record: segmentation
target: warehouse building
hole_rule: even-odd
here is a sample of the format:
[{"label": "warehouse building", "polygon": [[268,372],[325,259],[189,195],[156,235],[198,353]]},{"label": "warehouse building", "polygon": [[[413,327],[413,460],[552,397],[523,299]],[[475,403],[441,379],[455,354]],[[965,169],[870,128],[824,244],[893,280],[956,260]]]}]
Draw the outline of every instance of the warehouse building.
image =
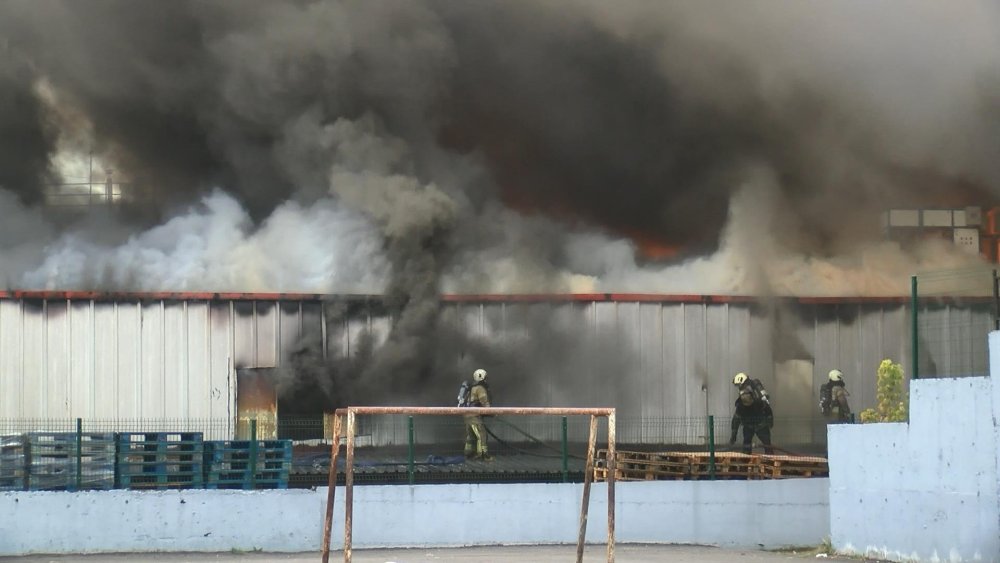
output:
[{"label": "warehouse building", "polygon": [[[847,376],[855,412],[875,404],[875,370],[882,358],[893,358],[911,374],[911,320],[907,298],[787,298],[768,300],[726,296],[575,294],[571,295],[451,295],[441,298],[441,320],[486,346],[498,346],[540,364],[530,375],[529,389],[509,389],[502,367],[491,371],[502,403],[542,406],[615,406],[620,413],[619,441],[638,443],[696,443],[705,439],[704,424],[656,424],[649,421],[704,419],[708,414],[728,418],[735,395],[730,379],[739,370],[763,380],[773,396],[777,418],[805,422],[776,426],[776,443],[823,440],[826,434],[817,428],[816,396],[829,368],[840,368]],[[308,342],[318,342],[324,359],[351,357],[367,341],[377,347],[388,335],[393,321],[377,296],[276,294],[114,293],[9,291],[0,295],[0,419],[166,420],[209,425],[219,437],[234,436],[248,419],[257,419],[261,436],[275,436],[282,417],[313,416],[322,427],[322,411],[298,408],[291,397],[280,397],[268,375],[284,366]],[[936,375],[986,374],[985,336],[994,319],[990,300],[951,301],[922,309],[921,366],[931,366]],[[435,391],[442,406],[451,404],[457,380]],[[455,364],[461,364],[463,351],[455,350]],[[375,444],[392,440],[372,435]]]}]

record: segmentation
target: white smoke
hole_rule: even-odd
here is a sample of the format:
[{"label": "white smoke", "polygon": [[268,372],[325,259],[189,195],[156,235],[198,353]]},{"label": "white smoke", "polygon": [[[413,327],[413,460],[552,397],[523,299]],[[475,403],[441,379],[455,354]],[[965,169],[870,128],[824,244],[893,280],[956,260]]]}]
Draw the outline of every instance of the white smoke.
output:
[{"label": "white smoke", "polygon": [[[95,239],[93,230],[69,232],[53,239],[40,250],[44,258],[13,281],[16,287],[40,289],[103,289],[161,291],[273,291],[378,293],[384,284],[386,264],[380,253],[380,238],[372,225],[363,218],[328,199],[320,201],[307,208],[292,202],[279,206],[260,226],[255,227],[237,201],[227,194],[214,192],[188,211],[116,245],[106,245]],[[7,261],[8,257],[5,249],[1,255]]]},{"label": "white smoke", "polygon": [[[574,234],[566,240],[568,268],[554,272],[544,269],[544,261],[526,255],[524,251],[506,254],[498,247],[475,280],[479,291],[506,292],[536,292],[552,290],[553,284],[562,291],[691,294],[805,296],[899,296],[909,294],[910,275],[921,272],[964,269],[986,265],[982,257],[959,251],[950,241],[935,238],[919,241],[904,249],[898,242],[888,240],[869,242],[833,257],[821,258],[796,252],[774,235],[773,222],[785,220],[776,210],[774,178],[758,168],[747,175],[753,179],[738,190],[730,205],[730,214],[719,251],[709,256],[693,258],[678,264],[662,265],[644,263],[637,259],[638,250],[632,241],[598,232]],[[460,290],[470,288],[452,278],[452,289]],[[524,222],[528,219],[507,219],[504,224]],[[519,232],[532,232],[527,226]]]}]

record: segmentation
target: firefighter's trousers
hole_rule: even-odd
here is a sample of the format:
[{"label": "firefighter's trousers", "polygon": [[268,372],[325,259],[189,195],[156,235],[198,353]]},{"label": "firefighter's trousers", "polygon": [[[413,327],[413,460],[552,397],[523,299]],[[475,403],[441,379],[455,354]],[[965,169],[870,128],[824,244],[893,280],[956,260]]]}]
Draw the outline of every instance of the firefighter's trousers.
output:
[{"label": "firefighter's trousers", "polygon": [[464,449],[464,453],[466,457],[482,457],[488,455],[487,444],[487,434],[481,416],[475,415],[468,415],[464,417],[466,429],[466,439]]}]

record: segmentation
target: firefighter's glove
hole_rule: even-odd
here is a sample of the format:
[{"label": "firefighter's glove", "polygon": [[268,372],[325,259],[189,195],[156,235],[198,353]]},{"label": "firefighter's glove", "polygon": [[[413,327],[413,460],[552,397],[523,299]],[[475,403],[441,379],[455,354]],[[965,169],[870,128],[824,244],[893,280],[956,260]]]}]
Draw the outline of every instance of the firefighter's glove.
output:
[{"label": "firefighter's glove", "polygon": [[729,443],[731,445],[735,444],[737,439],[737,437],[734,433],[730,438]]}]

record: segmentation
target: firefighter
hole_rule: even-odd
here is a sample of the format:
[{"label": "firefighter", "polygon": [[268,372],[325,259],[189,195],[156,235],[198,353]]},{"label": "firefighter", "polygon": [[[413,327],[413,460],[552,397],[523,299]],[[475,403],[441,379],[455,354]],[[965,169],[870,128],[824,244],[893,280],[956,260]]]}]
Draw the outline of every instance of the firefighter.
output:
[{"label": "firefighter", "polygon": [[750,379],[745,373],[740,372],[734,378],[733,382],[740,394],[735,402],[735,411],[731,425],[730,445],[736,443],[739,427],[743,425],[743,451],[749,455],[752,451],[752,441],[755,434],[764,446],[765,453],[771,454],[771,429],[773,425],[773,414],[767,393],[760,380]]},{"label": "firefighter", "polygon": [[829,424],[847,423],[851,421],[852,414],[848,402],[848,394],[842,371],[833,368],[828,374],[828,381],[821,386],[820,393],[820,407],[824,416]]},{"label": "firefighter", "polygon": [[[464,415],[466,430],[466,440],[464,450],[465,457],[471,460],[492,461],[494,458],[488,454],[486,430],[481,416],[477,414]],[[484,369],[477,369],[473,374],[473,383],[469,390],[465,405],[471,407],[491,407],[490,396],[488,385],[486,381],[487,373]]]}]

